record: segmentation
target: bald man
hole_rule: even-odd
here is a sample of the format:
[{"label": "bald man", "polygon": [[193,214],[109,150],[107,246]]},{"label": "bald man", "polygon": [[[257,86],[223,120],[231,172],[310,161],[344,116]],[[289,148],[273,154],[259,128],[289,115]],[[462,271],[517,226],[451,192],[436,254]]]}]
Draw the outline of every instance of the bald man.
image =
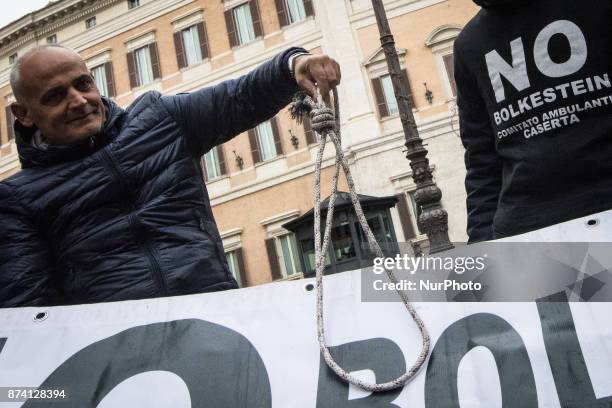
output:
[{"label": "bald man", "polygon": [[17,101],[10,107],[16,118],[15,131],[22,171],[0,183],[0,307],[90,303],[189,294],[237,288],[237,284],[229,271],[203,179],[199,158],[210,149],[272,117],[289,102],[293,94],[301,88],[312,94],[316,83],[324,96],[341,81],[338,63],[325,55],[311,55],[301,48],[292,48],[278,55],[245,76],[186,94],[163,96],[157,92],[146,92],[124,110],[109,99],[101,96],[90,73],[81,57],[73,51],[57,45],[46,45],[31,50],[16,61],[11,73],[11,85]]}]

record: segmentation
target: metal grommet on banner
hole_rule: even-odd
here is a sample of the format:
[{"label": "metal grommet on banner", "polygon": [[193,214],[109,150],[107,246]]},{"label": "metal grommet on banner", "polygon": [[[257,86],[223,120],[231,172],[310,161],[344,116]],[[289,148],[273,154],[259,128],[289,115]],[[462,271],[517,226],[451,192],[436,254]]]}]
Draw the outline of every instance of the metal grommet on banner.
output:
[{"label": "metal grommet on banner", "polygon": [[48,315],[48,312],[44,311],[40,311],[42,312],[38,312],[34,315],[33,320],[35,322],[41,322],[47,319]]},{"label": "metal grommet on banner", "polygon": [[304,285],[304,290],[307,294],[312,293],[315,288],[315,285],[312,283],[308,283]]},{"label": "metal grommet on banner", "polygon": [[596,218],[590,218],[592,219],[588,219],[585,224],[587,228],[593,228],[597,227],[600,223],[600,220]]}]

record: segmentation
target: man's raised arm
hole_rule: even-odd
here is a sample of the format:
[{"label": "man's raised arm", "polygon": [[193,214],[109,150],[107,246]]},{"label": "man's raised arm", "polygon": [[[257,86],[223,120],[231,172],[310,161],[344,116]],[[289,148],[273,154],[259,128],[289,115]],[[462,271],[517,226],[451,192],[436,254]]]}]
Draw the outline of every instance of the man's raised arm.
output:
[{"label": "man's raised arm", "polygon": [[[293,55],[307,52],[301,48],[291,48],[259,66],[249,73],[236,79],[224,81],[219,84],[189,93],[163,97],[162,100],[168,111],[184,129],[191,140],[195,141],[196,153],[201,154],[218,145],[272,117],[281,109],[290,103],[292,97],[301,87],[311,93],[316,81],[324,93],[339,82],[339,68],[337,78],[324,63],[309,67],[296,67],[295,75],[291,74],[290,64]],[[326,57],[330,61],[326,64],[337,69],[337,63]]]}]

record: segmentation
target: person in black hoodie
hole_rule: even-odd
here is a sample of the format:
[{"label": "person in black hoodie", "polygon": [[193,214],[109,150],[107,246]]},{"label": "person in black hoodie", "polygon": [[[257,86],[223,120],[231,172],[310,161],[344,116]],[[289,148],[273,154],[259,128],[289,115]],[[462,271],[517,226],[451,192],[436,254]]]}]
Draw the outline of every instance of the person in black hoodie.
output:
[{"label": "person in black hoodie", "polygon": [[465,150],[468,229],[469,242],[482,241],[521,233],[612,208],[612,60],[611,56],[612,24],[612,0],[590,0],[582,3],[572,0],[473,0],[483,8],[467,25],[455,42],[455,78],[457,82],[461,137]]}]

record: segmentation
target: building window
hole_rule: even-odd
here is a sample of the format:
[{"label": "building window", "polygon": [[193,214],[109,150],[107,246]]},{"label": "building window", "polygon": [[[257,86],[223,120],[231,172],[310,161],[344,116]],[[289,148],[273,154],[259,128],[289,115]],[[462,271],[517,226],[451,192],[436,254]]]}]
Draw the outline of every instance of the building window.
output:
[{"label": "building window", "polygon": [[450,100],[456,98],[456,85],[454,75],[454,58],[453,53],[455,40],[461,31],[463,27],[459,25],[449,24],[445,24],[437,28],[426,38],[425,45],[430,48],[435,60],[439,75],[443,85],[444,93],[442,99]]},{"label": "building window", "polygon": [[306,14],[303,0],[285,0],[289,16],[289,22],[294,23],[306,19]]},{"label": "building window", "polygon": [[242,267],[243,263],[242,258],[242,249],[238,247],[238,249],[226,252],[226,259],[231,273],[238,284],[241,287],[245,286],[245,284]]},{"label": "building window", "polygon": [[154,78],[151,59],[150,49],[147,45],[147,47],[143,47],[135,51],[136,68],[139,86],[145,85],[151,82],[153,82]]},{"label": "building window", "polygon": [[49,44],[56,44],[57,42],[57,35],[55,34],[52,35],[46,38],[46,42]]},{"label": "building window", "polygon": [[158,48],[153,33],[149,33],[125,44],[130,51],[127,55],[128,72],[131,88],[141,87],[148,84],[161,77],[161,71]]},{"label": "building window", "polygon": [[14,126],[15,118],[12,112],[10,105],[7,105],[5,109],[6,121],[8,137],[9,141],[13,140],[14,138]]},{"label": "building window", "polygon": [[15,54],[11,54],[8,58],[9,60],[9,64],[11,65],[16,61],[18,56],[17,53],[13,53]]},{"label": "building window", "polygon": [[208,40],[204,23],[200,22],[180,31],[174,32],[174,39],[175,47],[179,69],[183,68],[187,66],[196,64],[209,57],[208,44]]},{"label": "building window", "polygon": [[91,69],[91,73],[94,78],[97,87],[101,95],[108,97],[113,97],[116,95],[114,83],[112,64],[111,62],[108,62],[97,66]]},{"label": "building window", "polygon": [[249,136],[252,152],[253,162],[256,163],[272,159],[283,153],[282,150],[277,121],[275,117],[270,120],[259,124],[256,128],[249,130]]},{"label": "building window", "polygon": [[233,8],[225,12],[226,23],[231,47],[247,43],[262,35],[263,33],[260,17],[256,0],[252,0],[248,2]]},{"label": "building window", "polygon": [[443,60],[446,71],[447,77],[451,88],[452,96],[456,96],[457,92],[455,79],[454,72],[454,54],[448,54],[443,56]]},{"label": "building window", "polygon": [[131,9],[139,6],[140,4],[140,0],[128,0],[128,8]]},{"label": "building window", "polygon": [[234,9],[234,16],[236,23],[237,30],[238,34],[239,42],[241,44],[247,43],[255,39],[255,34],[252,17],[251,10],[248,3],[243,5],[239,6]]},{"label": "building window", "polygon": [[308,17],[314,15],[314,10],[312,4],[312,0],[276,0],[276,4],[277,12],[280,24],[281,27],[304,20]]},{"label": "building window", "polygon": [[419,227],[418,223],[418,219],[421,214],[421,210],[419,205],[416,201],[415,196],[415,191],[412,191],[407,193],[409,200],[410,205],[411,207],[412,215],[411,219],[413,223],[413,225],[414,231],[418,231],[421,235],[423,233],[422,232]]},{"label": "building window", "polygon": [[302,272],[301,269],[295,236],[292,232],[288,234],[276,237],[276,248],[279,258],[279,262],[282,272],[285,277],[289,277]]},{"label": "building window", "polygon": [[225,174],[225,162],[223,152],[221,146],[215,146],[203,156],[204,165],[205,179],[206,181],[215,179]]},{"label": "building window", "polygon": [[89,18],[85,20],[86,29],[88,29],[92,28],[96,26],[96,16]]},{"label": "building window", "polygon": [[294,233],[286,233],[265,240],[265,244],[272,276],[273,280],[275,280],[292,277],[302,273],[298,249]]},{"label": "building window", "polygon": [[417,203],[414,197],[415,191],[409,191],[407,192],[403,192],[396,195],[398,199],[397,206],[396,205],[400,223],[404,234],[404,241],[410,241],[416,238],[421,232],[418,225],[418,218],[421,212]]},{"label": "building window", "polygon": [[92,75],[94,78],[97,87],[101,95],[108,96],[108,90],[106,74],[105,65],[99,65],[101,66],[94,67],[91,71]]},{"label": "building window", "polygon": [[417,236],[416,229],[416,218],[414,214],[416,214],[416,209],[414,206],[415,202],[409,202],[412,198],[409,193],[403,192],[394,195],[397,199],[396,209],[404,238],[402,239],[406,242],[410,241]]},{"label": "building window", "polygon": [[147,46],[136,50],[135,55],[137,75],[139,86],[145,85],[151,82],[153,82],[154,78],[151,59],[150,48]]},{"label": "building window", "polygon": [[257,139],[258,144],[260,148],[260,153],[262,161],[269,160],[273,158],[277,155],[272,127],[270,121],[265,121],[267,122],[262,123],[256,127]]},{"label": "building window", "polygon": [[183,42],[185,49],[186,60],[188,65],[196,64],[202,60],[202,54],[200,44],[200,38],[196,26],[193,26],[189,28],[182,31],[182,36]]},{"label": "building window", "polygon": [[399,112],[398,106],[393,87],[392,81],[390,75],[386,75],[381,78],[381,83],[383,91],[385,102],[386,102],[389,115],[397,115]]},{"label": "building window", "polygon": [[[372,84],[380,118],[398,115],[399,111],[398,104],[395,95],[391,78],[391,77],[388,73],[377,78],[372,78]],[[408,76],[406,69],[402,71],[407,87],[407,93],[408,99],[414,109],[415,106]]]}]

